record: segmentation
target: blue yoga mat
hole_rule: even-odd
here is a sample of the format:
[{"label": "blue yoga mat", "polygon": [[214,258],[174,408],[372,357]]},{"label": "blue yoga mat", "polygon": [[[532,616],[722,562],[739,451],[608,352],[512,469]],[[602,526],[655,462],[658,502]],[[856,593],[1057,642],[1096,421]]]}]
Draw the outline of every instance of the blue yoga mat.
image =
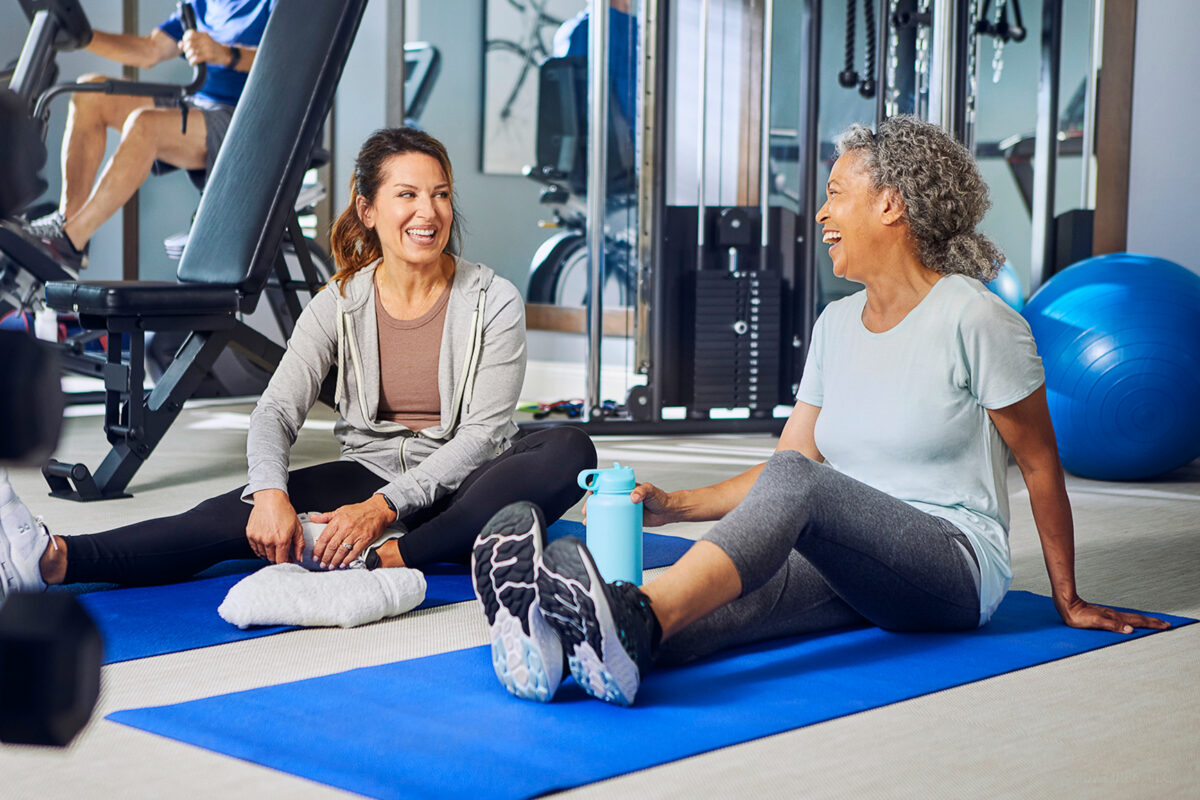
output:
[{"label": "blue yoga mat", "polygon": [[[984,629],[958,634],[892,634],[872,627],[777,641],[737,650],[683,668],[651,672],[631,709],[617,707],[588,698],[571,680],[564,683],[554,701],[545,705],[511,698],[496,682],[486,646],[167,706],[114,712],[108,719],[346,790],[376,797],[520,798],[573,787],[723,747],[907,699],[1148,635],[1150,630],[1128,635],[1070,629],[1062,624],[1048,597],[1013,591]],[[1193,621],[1169,616],[1176,626]]]},{"label": "blue yoga mat", "polygon": [[[286,626],[260,627],[242,630],[222,619],[216,611],[229,589],[240,580],[263,564],[259,561],[239,561],[221,565],[216,571],[226,573],[176,584],[85,592],[78,597],[101,630],[107,664],[269,635],[294,629]],[[471,580],[464,565],[440,564],[425,570],[427,582],[426,600],[418,608],[429,608],[473,599]],[[644,562],[646,569],[674,563],[693,542],[678,537],[644,533]],[[584,537],[584,527],[579,523],[560,520],[549,527],[548,534],[551,539],[567,536]]]}]

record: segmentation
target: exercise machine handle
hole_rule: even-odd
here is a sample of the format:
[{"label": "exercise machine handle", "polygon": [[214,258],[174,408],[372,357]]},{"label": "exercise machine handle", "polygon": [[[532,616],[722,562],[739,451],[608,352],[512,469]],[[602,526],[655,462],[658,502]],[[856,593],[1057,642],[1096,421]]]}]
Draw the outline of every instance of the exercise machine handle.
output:
[{"label": "exercise machine handle", "polygon": [[[183,96],[189,96],[196,93],[205,83],[207,76],[207,64],[201,63],[194,66],[193,79],[183,88]],[[178,5],[178,12],[182,23],[185,30],[195,31],[197,27],[195,11],[191,3],[181,1]]]}]

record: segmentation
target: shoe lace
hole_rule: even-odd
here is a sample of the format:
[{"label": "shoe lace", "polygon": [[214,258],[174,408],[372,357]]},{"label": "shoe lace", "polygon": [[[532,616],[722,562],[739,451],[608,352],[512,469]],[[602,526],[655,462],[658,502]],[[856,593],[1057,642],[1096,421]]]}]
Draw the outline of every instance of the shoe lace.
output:
[{"label": "shoe lace", "polygon": [[60,238],[66,235],[63,228],[65,221],[61,213],[57,211],[53,213],[29,222],[27,227],[30,232],[39,238]]},{"label": "shoe lace", "polygon": [[51,533],[48,526],[41,515],[34,515],[34,524],[41,529],[47,536],[51,546],[56,552],[60,549],[55,538]]}]

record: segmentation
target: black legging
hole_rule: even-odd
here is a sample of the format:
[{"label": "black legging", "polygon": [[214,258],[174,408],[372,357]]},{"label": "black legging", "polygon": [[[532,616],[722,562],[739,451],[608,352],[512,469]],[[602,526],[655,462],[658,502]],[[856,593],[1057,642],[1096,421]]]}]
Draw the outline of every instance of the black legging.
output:
[{"label": "black legging", "polygon": [[[519,436],[510,449],[474,470],[455,491],[402,519],[409,532],[397,541],[405,564],[414,567],[447,560],[465,560],[480,529],[497,510],[517,500],[531,501],[541,508],[548,522],[556,520],[584,495],[575,480],[579,471],[596,468],[596,451],[589,437],[577,428],[558,427]],[[68,564],[64,582],[109,582],[131,585],[159,584],[183,580],[223,560],[255,558],[245,535],[252,506],[241,499],[243,487],[205,501],[181,514],[136,523],[101,533],[67,537]],[[289,472],[288,495],[297,511],[331,511],[341,506],[364,501],[387,483],[358,462],[336,461]]]}]

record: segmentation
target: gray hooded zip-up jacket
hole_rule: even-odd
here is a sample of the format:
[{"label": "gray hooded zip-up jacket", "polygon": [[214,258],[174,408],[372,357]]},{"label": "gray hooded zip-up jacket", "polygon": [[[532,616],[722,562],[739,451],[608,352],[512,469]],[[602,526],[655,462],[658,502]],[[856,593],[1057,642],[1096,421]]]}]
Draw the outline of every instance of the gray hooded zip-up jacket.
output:
[{"label": "gray hooded zip-up jacket", "polygon": [[[457,488],[474,469],[507,449],[517,428],[512,419],[524,378],[526,355],[524,303],[515,286],[486,267],[457,258],[438,363],[438,385],[441,398],[440,424],[417,433],[398,423],[377,420],[380,379],[380,361],[373,278],[378,262],[359,271],[346,281],[344,297],[333,282],[313,298],[298,320],[284,356],[252,414],[247,442],[248,484],[241,497],[251,503],[253,492],[273,488],[287,490],[289,451],[331,365],[338,365],[335,436],[341,445],[341,459],[358,462],[388,482],[380,491],[393,503],[401,519]],[[390,367],[404,367],[404,354],[396,353]]]}]

